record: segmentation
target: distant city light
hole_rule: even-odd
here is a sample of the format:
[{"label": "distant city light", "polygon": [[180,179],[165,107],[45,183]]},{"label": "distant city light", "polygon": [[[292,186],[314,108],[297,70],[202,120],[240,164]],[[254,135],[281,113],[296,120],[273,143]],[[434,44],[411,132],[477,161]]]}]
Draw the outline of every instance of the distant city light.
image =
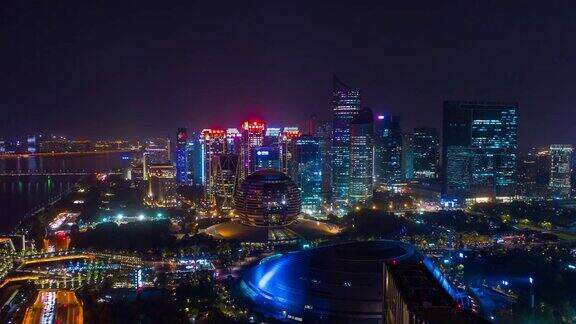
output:
[{"label": "distant city light", "polygon": [[145,219],[145,215],[141,214],[139,215],[138,216],[138,220],[143,221]]}]

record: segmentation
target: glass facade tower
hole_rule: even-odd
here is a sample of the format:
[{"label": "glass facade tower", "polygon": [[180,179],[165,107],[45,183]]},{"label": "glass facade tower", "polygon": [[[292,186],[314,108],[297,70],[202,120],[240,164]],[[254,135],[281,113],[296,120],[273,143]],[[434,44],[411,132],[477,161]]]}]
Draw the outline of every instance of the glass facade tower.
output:
[{"label": "glass facade tower", "polygon": [[177,132],[176,149],[176,182],[181,185],[188,184],[188,159],[187,148],[188,136],[186,128],[179,128]]},{"label": "glass facade tower", "polygon": [[412,144],[413,158],[413,175],[415,179],[436,179],[438,175],[439,147],[439,138],[437,130],[433,128],[415,128],[414,131]]},{"label": "glass facade tower", "polygon": [[302,135],[296,142],[296,152],[295,156],[297,167],[297,175],[294,179],[301,190],[302,202],[302,209],[305,213],[312,214],[320,213],[322,201],[321,193],[322,185],[322,161],[321,142],[319,138],[307,135]]},{"label": "glass facade tower", "polygon": [[350,168],[350,123],[360,110],[361,102],[360,91],[351,88],[342,82],[336,77],[334,77],[333,84],[333,120],[332,157],[332,169],[333,201],[337,204],[345,205],[348,204],[349,188],[350,176],[349,172]]},{"label": "glass facade tower", "polygon": [[399,117],[387,115],[379,115],[375,121],[375,182],[379,185],[383,185],[396,183],[402,181],[404,177],[402,165],[402,155],[403,137],[400,125]]},{"label": "glass facade tower", "polygon": [[511,103],[498,103],[455,101],[444,102],[443,121],[442,159],[443,163],[443,195],[447,198],[504,197],[514,196],[516,187],[517,131],[518,127],[517,104]]},{"label": "glass facade tower", "polygon": [[350,204],[364,204],[373,196],[373,112],[368,108],[363,108],[359,113],[352,121],[350,125],[350,170],[349,201]]}]

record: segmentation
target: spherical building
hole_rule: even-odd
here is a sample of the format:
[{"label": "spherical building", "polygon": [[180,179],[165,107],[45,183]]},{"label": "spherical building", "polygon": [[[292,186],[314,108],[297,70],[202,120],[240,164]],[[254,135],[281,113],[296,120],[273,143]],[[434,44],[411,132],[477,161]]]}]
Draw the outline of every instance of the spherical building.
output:
[{"label": "spherical building", "polygon": [[234,204],[236,212],[245,224],[256,226],[276,226],[287,225],[294,221],[300,212],[301,206],[301,197],[299,189],[293,181],[288,176],[281,172],[271,169],[264,169],[255,172],[248,176],[240,185],[236,190],[234,197]]},{"label": "spherical building", "polygon": [[252,243],[292,244],[301,242],[303,240],[313,240],[326,238],[338,234],[340,230],[337,226],[317,221],[303,219],[298,217],[301,211],[301,195],[300,190],[292,180],[285,174],[279,171],[271,169],[263,169],[250,174],[238,187],[235,192],[234,199],[235,212],[238,217],[238,221],[231,221],[211,226],[203,232],[216,239],[231,240]]}]

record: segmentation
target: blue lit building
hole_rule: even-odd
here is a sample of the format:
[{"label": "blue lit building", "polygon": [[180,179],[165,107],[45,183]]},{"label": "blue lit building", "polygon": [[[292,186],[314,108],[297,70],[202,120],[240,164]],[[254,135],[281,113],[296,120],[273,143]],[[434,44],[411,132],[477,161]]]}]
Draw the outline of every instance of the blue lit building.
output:
[{"label": "blue lit building", "polygon": [[444,101],[442,145],[443,177],[443,197],[448,198],[464,199],[469,198],[484,198],[509,197],[514,195],[516,187],[517,133],[518,128],[517,103],[502,103],[455,101]]},{"label": "blue lit building", "polygon": [[404,178],[402,167],[402,155],[403,137],[399,117],[387,115],[379,115],[375,121],[375,181],[377,185],[386,185],[401,182]]},{"label": "blue lit building", "polygon": [[349,195],[349,203],[354,204],[358,203],[363,204],[373,197],[373,114],[371,108],[364,108],[355,116],[350,125],[350,172]]},{"label": "blue lit building", "polygon": [[358,114],[361,104],[361,95],[359,90],[351,88],[345,84],[336,77],[334,77],[333,84],[333,121],[332,154],[332,183],[333,193],[332,198],[335,203],[344,205],[348,205],[350,175],[350,123],[354,117]]},{"label": "blue lit building", "polygon": [[263,147],[256,147],[251,149],[250,154],[251,168],[250,173],[260,170],[265,169],[273,169],[279,171],[281,167],[279,147],[267,147],[261,146]]},{"label": "blue lit building", "polygon": [[310,214],[320,213],[322,201],[321,193],[322,185],[322,157],[320,139],[309,135],[302,135],[296,142],[296,158],[297,170],[295,180],[301,191],[302,201],[302,208],[303,212]]},{"label": "blue lit building", "polygon": [[334,323],[487,323],[483,319],[463,308],[468,296],[454,288],[435,264],[411,245],[400,241],[361,241],[332,244],[285,254],[277,254],[266,258],[244,273],[240,282],[241,292],[256,305],[255,309],[275,322]]},{"label": "blue lit building", "polygon": [[177,132],[176,149],[176,180],[177,184],[184,185],[189,183],[188,176],[188,155],[187,148],[188,136],[186,128],[179,128]]},{"label": "blue lit building", "polygon": [[266,129],[264,138],[263,143],[264,146],[278,146],[282,129],[278,127],[267,127]]},{"label": "blue lit building", "polygon": [[188,178],[191,184],[198,186],[202,186],[204,183],[203,173],[202,148],[200,140],[200,135],[195,132],[190,135],[186,148],[188,167]]}]

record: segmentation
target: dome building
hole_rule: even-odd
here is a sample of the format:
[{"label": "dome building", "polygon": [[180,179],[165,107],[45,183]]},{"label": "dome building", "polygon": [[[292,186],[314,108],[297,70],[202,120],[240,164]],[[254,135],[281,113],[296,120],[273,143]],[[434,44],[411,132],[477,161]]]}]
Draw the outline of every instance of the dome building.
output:
[{"label": "dome building", "polygon": [[251,174],[244,180],[236,190],[234,197],[235,212],[239,215],[243,223],[254,226],[280,226],[290,224],[296,219],[300,212],[301,206],[301,196],[298,188],[294,182],[288,176],[281,172],[271,169],[264,169]]},{"label": "dome building", "polygon": [[419,252],[410,244],[399,241],[358,241],[330,245],[283,254],[277,254],[264,259],[244,274],[240,283],[241,290],[247,299],[252,301],[253,309],[265,317],[287,322],[340,323],[489,323],[466,310],[462,306],[467,296],[455,290],[431,261]]},{"label": "dome building", "polygon": [[233,240],[245,242],[284,244],[296,243],[304,240],[319,239],[337,235],[340,231],[337,226],[316,221],[299,218],[301,211],[301,195],[300,191],[292,179],[282,172],[272,169],[263,169],[250,174],[238,187],[235,192],[234,199],[235,212],[239,220],[218,224],[207,228],[204,232],[216,239]]}]

